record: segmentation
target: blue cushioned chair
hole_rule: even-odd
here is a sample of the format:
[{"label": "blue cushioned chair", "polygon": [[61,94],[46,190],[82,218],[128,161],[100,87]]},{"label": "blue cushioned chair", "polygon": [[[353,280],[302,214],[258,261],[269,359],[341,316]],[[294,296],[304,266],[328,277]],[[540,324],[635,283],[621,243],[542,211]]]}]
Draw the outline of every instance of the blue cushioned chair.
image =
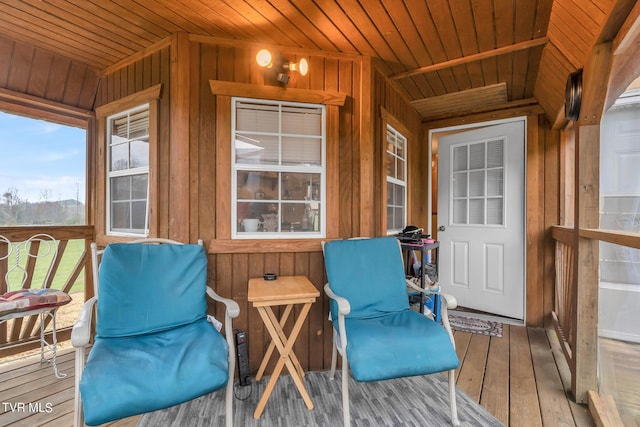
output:
[{"label": "blue cushioned chair", "polygon": [[[86,302],[72,332],[72,343],[76,350],[76,394],[75,399],[76,425],[97,425],[123,418],[172,406],[226,387],[226,426],[232,427],[232,391],[235,360],[231,319],[239,315],[239,307],[234,301],[220,297],[207,285],[207,256],[201,244],[184,244],[164,239],[142,239],[127,243],[111,243],[102,251],[92,244],[92,254],[95,296]],[[208,320],[206,294],[225,305],[224,336]],[[96,336],[85,366],[85,352],[90,340],[92,311],[97,301]]]},{"label": "blue cushioned chair", "polygon": [[446,302],[442,304],[442,316],[444,327],[424,315],[410,309],[408,301],[407,286],[400,244],[394,236],[366,239],[342,240],[328,242],[323,245],[328,282],[324,289],[330,300],[330,315],[334,328],[331,379],[335,373],[337,350],[342,357],[342,385],[344,425],[350,426],[348,386],[349,366],[355,380],[364,382],[427,374],[448,371],[452,423],[459,426],[455,396],[455,369],[459,364],[447,315],[447,308],[455,308],[456,301],[448,295],[441,295]]}]

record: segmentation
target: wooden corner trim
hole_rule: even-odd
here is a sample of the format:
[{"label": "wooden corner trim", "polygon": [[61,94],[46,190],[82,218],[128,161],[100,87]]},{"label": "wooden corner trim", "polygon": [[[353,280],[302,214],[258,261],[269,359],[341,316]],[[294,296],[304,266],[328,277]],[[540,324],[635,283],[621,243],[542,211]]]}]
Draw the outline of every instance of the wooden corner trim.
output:
[{"label": "wooden corner trim", "polygon": [[210,80],[209,82],[212,94],[217,95],[235,96],[262,99],[268,99],[282,101],[301,102],[343,106],[346,100],[346,94],[335,92],[282,87],[258,85],[216,80]]}]

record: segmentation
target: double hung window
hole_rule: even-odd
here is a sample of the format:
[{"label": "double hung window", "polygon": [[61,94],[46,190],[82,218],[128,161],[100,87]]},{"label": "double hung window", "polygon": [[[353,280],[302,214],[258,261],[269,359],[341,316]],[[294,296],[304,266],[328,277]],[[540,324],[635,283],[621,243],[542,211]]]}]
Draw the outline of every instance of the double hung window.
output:
[{"label": "double hung window", "polygon": [[406,154],[407,142],[407,138],[390,125],[386,126],[386,173],[387,195],[387,234],[395,234],[399,232],[406,226],[407,186],[406,174],[407,168],[407,158]]},{"label": "double hung window", "polygon": [[237,238],[268,238],[323,237],[325,233],[326,190],[325,179],[326,114],[324,105],[239,98],[232,98],[232,237]]},{"label": "double hung window", "polygon": [[107,234],[135,235],[148,236],[149,186],[149,105],[145,104],[135,108],[109,116],[107,121]]}]

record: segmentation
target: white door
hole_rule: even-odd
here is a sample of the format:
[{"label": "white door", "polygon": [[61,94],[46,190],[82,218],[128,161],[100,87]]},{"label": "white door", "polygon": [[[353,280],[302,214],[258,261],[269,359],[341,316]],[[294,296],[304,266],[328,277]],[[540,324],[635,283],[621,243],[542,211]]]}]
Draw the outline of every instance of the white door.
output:
[{"label": "white door", "polygon": [[443,291],[456,296],[459,306],[517,319],[524,319],[525,276],[524,272],[525,258],[524,231],[525,209],[525,126],[522,120],[465,131],[441,137],[438,142],[438,238],[440,244],[439,280]]}]

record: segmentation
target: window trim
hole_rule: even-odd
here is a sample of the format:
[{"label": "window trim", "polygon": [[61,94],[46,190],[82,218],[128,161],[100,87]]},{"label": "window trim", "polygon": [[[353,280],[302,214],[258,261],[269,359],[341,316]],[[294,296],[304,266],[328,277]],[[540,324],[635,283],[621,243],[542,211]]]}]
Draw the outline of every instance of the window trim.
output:
[{"label": "window trim", "polygon": [[[397,234],[403,229],[390,229],[387,227],[388,223],[387,185],[390,182],[395,184],[404,185],[404,216],[403,221],[404,227],[408,224],[409,212],[409,190],[408,161],[409,157],[408,154],[410,143],[411,133],[402,124],[383,109],[382,112],[383,123],[382,144],[383,149],[382,151],[384,172],[382,173],[383,187],[382,219],[381,224],[383,228],[383,232],[389,235]],[[401,136],[405,139],[404,156],[404,181],[401,181],[387,175],[386,170],[387,142],[386,135],[390,127],[397,135]]]},{"label": "window trim", "polygon": [[[231,97],[231,141],[233,141],[236,133],[236,106],[238,102],[248,102],[266,105],[278,105],[280,113],[283,106],[296,106],[301,107],[322,108],[321,127],[321,166],[310,168],[302,166],[270,165],[248,165],[236,163],[235,150],[231,148],[231,205],[230,226],[232,239],[293,239],[324,238],[326,234],[326,141],[327,127],[326,106],[321,104],[239,97]],[[237,228],[237,200],[235,196],[237,189],[237,171],[277,172],[278,174],[286,172],[297,173],[319,173],[322,188],[320,200],[320,223],[318,232],[277,232],[266,235],[262,232],[248,233],[238,233]],[[282,199],[277,199],[278,204],[282,204]],[[279,129],[278,136],[282,137],[282,133]]]},{"label": "window trim", "polygon": [[147,236],[158,236],[159,221],[158,214],[158,173],[158,153],[159,135],[158,131],[159,115],[159,103],[162,90],[162,84],[157,84],[146,89],[124,97],[96,108],[96,137],[97,143],[95,157],[96,161],[95,174],[93,178],[96,185],[95,201],[96,211],[94,218],[96,229],[96,241],[102,245],[110,242],[140,237],[140,234],[109,233],[107,229],[107,156],[108,143],[107,138],[107,117],[130,110],[144,104],[149,104],[149,169],[147,203],[148,214],[147,218],[148,224]]},{"label": "window trim", "polygon": [[[339,108],[346,102],[346,95],[335,92],[290,88],[285,91],[277,87],[210,80],[211,91],[215,98],[216,123],[215,132],[216,159],[215,168],[215,193],[217,202],[215,208],[215,237],[210,240],[209,253],[241,253],[300,252],[321,251],[321,240],[335,239],[339,237],[340,220],[339,203],[339,133],[340,113]],[[326,108],[326,233],[326,238],[254,240],[256,239],[231,239],[230,216],[231,193],[230,188],[231,164],[230,160],[231,140],[230,116],[231,115],[231,96],[299,102],[310,102],[324,104]]]}]

